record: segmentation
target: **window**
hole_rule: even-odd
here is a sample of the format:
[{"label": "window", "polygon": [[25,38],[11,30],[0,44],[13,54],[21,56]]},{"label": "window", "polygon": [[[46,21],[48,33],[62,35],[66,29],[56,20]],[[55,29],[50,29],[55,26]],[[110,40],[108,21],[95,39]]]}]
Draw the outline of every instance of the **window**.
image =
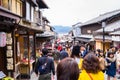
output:
[{"label": "window", "polygon": [[11,10],[11,8],[12,0],[0,0],[1,3],[0,3],[2,6],[3,7],[9,10]]},{"label": "window", "polygon": [[76,35],[79,36],[81,33],[81,31],[79,27],[78,26],[75,30]]},{"label": "window", "polygon": [[11,11],[14,13],[16,13],[16,0],[12,0],[12,6]]},{"label": "window", "polygon": [[17,0],[17,4],[16,5],[17,7],[16,12],[18,15],[22,15],[22,3],[21,2]]},{"label": "window", "polygon": [[26,3],[26,11],[27,9],[26,14],[26,20],[29,20],[30,22],[30,12],[31,14],[30,9],[30,5],[27,1]]},{"label": "window", "polygon": [[92,33],[91,30],[87,30],[87,33],[90,33],[88,34]]},{"label": "window", "polygon": [[34,9],[31,5],[31,22],[35,21],[34,20]]}]

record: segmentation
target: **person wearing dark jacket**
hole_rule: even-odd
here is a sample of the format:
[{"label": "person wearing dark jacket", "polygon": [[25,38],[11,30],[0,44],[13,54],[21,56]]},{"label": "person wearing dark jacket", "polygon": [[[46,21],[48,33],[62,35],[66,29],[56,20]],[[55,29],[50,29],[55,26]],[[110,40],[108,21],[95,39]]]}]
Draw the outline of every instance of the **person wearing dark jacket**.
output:
[{"label": "person wearing dark jacket", "polygon": [[[54,77],[55,74],[54,61],[50,58],[47,56],[48,52],[49,51],[45,48],[43,49],[42,50],[42,55],[43,53],[42,57],[38,58],[38,59],[35,66],[35,72],[38,77],[39,74],[39,76],[38,80],[51,80],[51,70],[52,72]],[[44,70],[43,68],[44,65]]]},{"label": "person wearing dark jacket", "polygon": [[68,57],[68,53],[65,51],[65,47],[63,47],[61,52],[60,53],[60,60],[64,59],[64,58]]},{"label": "person wearing dark jacket", "polygon": [[83,59],[87,54],[88,52],[83,44],[80,46],[80,54]]}]

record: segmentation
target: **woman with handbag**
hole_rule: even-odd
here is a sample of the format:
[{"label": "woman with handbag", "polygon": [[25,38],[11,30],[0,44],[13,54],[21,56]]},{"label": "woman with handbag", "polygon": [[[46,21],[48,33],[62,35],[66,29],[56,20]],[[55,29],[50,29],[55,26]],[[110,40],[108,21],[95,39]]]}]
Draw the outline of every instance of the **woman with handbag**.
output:
[{"label": "woman with handbag", "polygon": [[80,74],[80,76],[78,80],[104,80],[104,75],[100,68],[99,64],[99,60],[97,56],[96,57],[95,53],[89,53],[84,57],[82,65],[82,70]]}]

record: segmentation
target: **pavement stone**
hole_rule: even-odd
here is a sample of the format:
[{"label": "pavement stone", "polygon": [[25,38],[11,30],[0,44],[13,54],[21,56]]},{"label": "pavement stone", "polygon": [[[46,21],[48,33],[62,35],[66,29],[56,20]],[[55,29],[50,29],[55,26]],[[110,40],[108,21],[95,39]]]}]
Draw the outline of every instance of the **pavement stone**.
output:
[{"label": "pavement stone", "polygon": [[[38,80],[38,78],[35,74],[34,71],[31,76],[31,79],[29,80]],[[120,76],[119,74],[116,75],[117,79],[118,80],[120,80],[120,79],[117,78]],[[105,73],[105,80],[107,80],[107,75]],[[58,80],[56,78],[55,76],[55,80]],[[112,80],[112,79],[111,78],[111,80]]]}]

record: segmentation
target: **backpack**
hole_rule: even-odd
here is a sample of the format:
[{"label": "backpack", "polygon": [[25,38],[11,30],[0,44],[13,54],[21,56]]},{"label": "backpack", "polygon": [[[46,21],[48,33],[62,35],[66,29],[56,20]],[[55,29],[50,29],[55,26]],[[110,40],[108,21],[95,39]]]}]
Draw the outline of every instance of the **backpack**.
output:
[{"label": "backpack", "polygon": [[46,69],[47,63],[47,57],[45,63],[39,66],[38,70],[40,73],[44,73]]}]

